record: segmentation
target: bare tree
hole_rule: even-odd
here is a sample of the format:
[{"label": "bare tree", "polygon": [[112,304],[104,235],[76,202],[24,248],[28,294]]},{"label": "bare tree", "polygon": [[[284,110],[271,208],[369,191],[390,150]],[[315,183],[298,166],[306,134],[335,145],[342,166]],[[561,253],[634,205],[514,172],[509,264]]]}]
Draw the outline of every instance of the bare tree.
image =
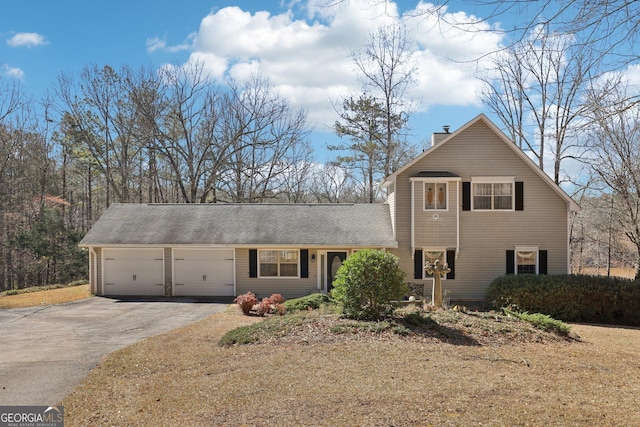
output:
[{"label": "bare tree", "polygon": [[589,94],[589,104],[591,108],[591,124],[586,134],[588,138],[591,156],[590,161],[591,167],[608,192],[616,213],[614,217],[620,228],[636,249],[636,279],[640,279],[640,159],[640,107],[619,102],[628,99],[627,88],[619,84],[610,91],[602,91],[599,87]]},{"label": "bare tree", "polygon": [[255,75],[251,80],[242,85],[231,81],[225,100],[223,113],[224,118],[221,128],[221,138],[228,143],[228,158],[222,169],[219,185],[221,190],[217,197],[222,200],[237,202],[261,202],[271,199],[276,199],[282,181],[290,171],[292,162],[297,161],[298,149],[305,149],[305,139],[308,133],[306,126],[306,114],[303,110],[293,111],[286,100],[275,93],[268,80]]},{"label": "bare tree", "polygon": [[355,187],[355,181],[348,170],[330,163],[325,164],[316,164],[314,168],[311,189],[313,195],[318,203],[336,203],[357,202],[363,199],[359,194]]},{"label": "bare tree", "polygon": [[482,101],[501,121],[514,142],[521,148],[533,155],[541,169],[545,170],[545,159],[550,158],[553,163],[552,175],[556,183],[561,183],[564,179],[562,175],[564,161],[579,158],[584,150],[575,134],[577,123],[585,111],[582,97],[590,80],[589,71],[597,62],[585,50],[572,48],[570,36],[551,32],[547,26],[536,27],[530,38],[496,55],[493,69],[483,78],[484,88],[480,95]]},{"label": "bare tree", "polygon": [[112,202],[129,202],[135,200],[136,168],[141,151],[140,141],[136,139],[136,125],[139,113],[131,101],[126,80],[131,72],[126,66],[119,73],[110,67],[87,66],[83,69],[78,84],[71,75],[60,75],[56,89],[61,114],[66,118],[69,131],[73,132],[75,140],[82,142],[94,160],[106,183],[105,189],[106,207]]},{"label": "bare tree", "polygon": [[416,66],[412,58],[411,42],[407,37],[404,27],[397,25],[380,27],[369,35],[368,41],[362,50],[356,50],[351,53],[352,60],[360,74],[360,80],[367,93],[375,102],[381,106],[384,119],[381,139],[381,155],[382,171],[385,177],[389,175],[410,159],[408,154],[410,150],[402,133],[407,122],[408,116],[408,102],[406,98],[408,88],[415,83],[414,76]]}]

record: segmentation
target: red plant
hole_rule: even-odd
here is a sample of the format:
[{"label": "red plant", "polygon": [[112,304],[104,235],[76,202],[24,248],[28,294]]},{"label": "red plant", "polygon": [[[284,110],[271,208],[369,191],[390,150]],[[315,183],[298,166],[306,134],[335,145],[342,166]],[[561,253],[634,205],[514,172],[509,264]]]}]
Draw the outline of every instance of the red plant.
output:
[{"label": "red plant", "polygon": [[274,305],[274,312],[279,315],[281,316],[285,314],[286,310],[286,308],[283,304],[279,303]]},{"label": "red plant", "polygon": [[272,302],[270,298],[265,297],[262,300],[258,305],[256,309],[256,313],[260,316],[264,316],[272,311]]},{"label": "red plant", "polygon": [[237,303],[245,315],[248,315],[252,309],[258,302],[258,300],[254,293],[250,292],[245,293],[247,294],[238,295],[234,300],[235,303]]},{"label": "red plant", "polygon": [[284,297],[280,294],[273,294],[269,297],[271,301],[273,305],[275,305],[284,303],[285,301]]}]

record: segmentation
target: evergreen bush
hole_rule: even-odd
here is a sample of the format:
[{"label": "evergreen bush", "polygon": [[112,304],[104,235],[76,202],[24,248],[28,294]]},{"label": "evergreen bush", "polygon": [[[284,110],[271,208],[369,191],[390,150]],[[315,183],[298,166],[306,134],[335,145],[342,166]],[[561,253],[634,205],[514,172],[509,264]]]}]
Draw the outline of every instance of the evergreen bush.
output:
[{"label": "evergreen bush", "polygon": [[315,293],[303,297],[294,299],[290,299],[284,302],[283,305],[287,311],[305,311],[311,309],[318,309],[321,305],[329,303],[331,301],[327,295],[320,293]]},{"label": "evergreen bush", "polygon": [[405,275],[399,266],[397,257],[382,250],[362,249],[350,256],[338,270],[333,284],[332,297],[342,306],[344,315],[349,318],[368,320],[384,317],[393,311],[394,303],[408,293],[408,289],[404,280]]},{"label": "evergreen bush", "polygon": [[486,302],[490,308],[498,309],[505,307],[532,313],[541,313],[563,321],[640,326],[640,282],[624,278],[580,275],[510,275],[499,277],[493,281],[486,294]]}]

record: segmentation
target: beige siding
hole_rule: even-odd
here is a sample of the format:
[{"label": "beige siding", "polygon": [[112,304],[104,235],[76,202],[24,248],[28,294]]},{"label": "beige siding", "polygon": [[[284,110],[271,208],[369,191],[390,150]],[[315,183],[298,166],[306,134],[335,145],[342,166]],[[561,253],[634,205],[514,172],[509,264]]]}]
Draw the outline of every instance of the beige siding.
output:
[{"label": "beige siding", "polygon": [[395,229],[396,225],[395,220],[395,192],[393,184],[389,189],[389,192],[387,196],[387,202],[389,207],[392,226],[394,234],[395,236]]},{"label": "beige siding", "polygon": [[172,248],[168,247],[163,249],[164,255],[164,296],[171,296],[173,292],[172,290],[173,284],[173,270],[172,272],[173,264]]},{"label": "beige siding", "polygon": [[[548,274],[567,273],[568,240],[567,213],[567,202],[558,194],[517,155],[482,121],[478,121],[397,176],[395,198],[396,234],[399,246],[396,252],[408,277],[413,278],[413,261],[411,243],[411,184],[408,178],[424,170],[445,170],[460,176],[463,181],[470,181],[471,177],[490,176],[515,176],[515,181],[524,181],[524,211],[492,212],[462,211],[460,205],[460,243],[459,254],[456,260],[455,279],[443,281],[443,286],[451,299],[482,300],[490,282],[496,277],[506,273],[506,251],[514,249],[515,245],[538,246],[540,250],[548,250]],[[416,220],[416,247],[443,246],[455,246],[451,238],[453,218],[441,215],[442,220],[435,222],[423,217]],[[418,208],[422,202],[421,189],[416,193],[415,217],[427,213]],[[450,214],[454,213],[455,199],[450,187]]]},{"label": "beige siding", "polygon": [[[318,261],[317,250],[313,249],[309,249],[309,278],[299,279],[291,278],[249,278],[249,249],[240,248],[235,250],[236,256],[236,294],[242,294],[250,291],[254,293],[260,298],[267,297],[274,293],[278,293],[287,299],[296,298],[318,292],[317,265]],[[312,256],[315,256],[315,261],[311,260]]]},{"label": "beige siding", "polygon": [[420,181],[415,181],[411,184],[414,185],[414,219],[415,247],[455,247],[457,240],[457,211],[456,207],[457,193],[457,182],[454,181],[448,182],[448,198],[447,202],[448,210],[424,210],[424,200],[425,196],[424,183]]},{"label": "beige siding", "polygon": [[96,255],[95,260],[93,267],[95,270],[95,276],[96,280],[95,287],[95,295],[102,295],[102,248],[96,246],[94,249]]}]

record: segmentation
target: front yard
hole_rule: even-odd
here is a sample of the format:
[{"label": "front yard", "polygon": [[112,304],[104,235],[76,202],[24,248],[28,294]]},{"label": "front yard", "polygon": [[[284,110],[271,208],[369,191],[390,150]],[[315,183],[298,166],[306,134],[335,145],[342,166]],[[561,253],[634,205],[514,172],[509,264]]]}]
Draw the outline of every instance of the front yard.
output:
[{"label": "front yard", "polygon": [[68,426],[101,425],[170,425],[193,426],[230,425],[395,425],[637,425],[640,421],[640,365],[636,359],[640,351],[640,329],[573,325],[571,331],[580,339],[569,339],[531,330],[530,325],[476,314],[442,312],[433,334],[401,335],[350,324],[330,315],[298,325],[258,344],[223,347],[216,345],[225,332],[242,325],[260,322],[262,318],[242,316],[233,305],[226,313],[145,341],[109,355],[63,402]]}]

